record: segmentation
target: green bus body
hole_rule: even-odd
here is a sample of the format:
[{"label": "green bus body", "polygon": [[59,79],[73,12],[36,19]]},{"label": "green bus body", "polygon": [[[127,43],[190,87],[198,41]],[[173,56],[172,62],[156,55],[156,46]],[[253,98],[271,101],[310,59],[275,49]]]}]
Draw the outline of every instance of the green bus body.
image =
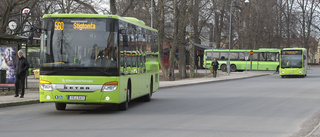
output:
[{"label": "green bus body", "polygon": [[129,101],[140,97],[144,101],[150,101],[152,95],[159,87],[159,65],[158,61],[152,61],[145,55],[157,52],[157,30],[146,26],[143,21],[129,17],[122,17],[114,15],[80,14],[48,14],[43,16],[43,33],[41,39],[40,62],[40,84],[39,86],[40,102],[55,102],[57,110],[64,110],[67,104],[117,104],[120,110],[127,110]]},{"label": "green bus body", "polygon": [[[271,70],[273,71],[278,70],[279,66],[279,53],[280,49],[260,49],[258,50],[253,50],[254,54],[252,56],[252,70]],[[215,58],[219,63],[219,67],[223,72],[227,71],[227,66],[228,56],[229,50],[225,49],[208,49],[204,51],[204,60],[203,67],[206,68],[210,68],[213,58]],[[245,70],[250,70],[250,58],[246,61],[245,57],[245,53],[249,55],[250,50],[230,50],[230,71]]]},{"label": "green bus body", "polygon": [[282,78],[285,76],[294,75],[306,76],[307,74],[307,50],[304,48],[283,48],[285,49],[281,50],[280,57],[280,64],[279,73]]}]

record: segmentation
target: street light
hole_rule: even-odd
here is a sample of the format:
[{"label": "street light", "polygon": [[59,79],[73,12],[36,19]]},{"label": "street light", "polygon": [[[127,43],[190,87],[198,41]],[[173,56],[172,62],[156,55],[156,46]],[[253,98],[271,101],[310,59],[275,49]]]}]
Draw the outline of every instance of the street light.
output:
[{"label": "street light", "polygon": [[[228,55],[227,68],[227,72],[229,76],[230,74],[230,50],[232,38],[232,12],[233,4],[233,0],[231,0],[230,13],[230,17],[229,32],[229,48]],[[245,0],[245,3],[249,3],[249,0]]]},{"label": "street light", "polygon": [[[151,28],[153,28],[153,0],[151,0]],[[248,0],[246,0],[246,1],[247,1]]]}]

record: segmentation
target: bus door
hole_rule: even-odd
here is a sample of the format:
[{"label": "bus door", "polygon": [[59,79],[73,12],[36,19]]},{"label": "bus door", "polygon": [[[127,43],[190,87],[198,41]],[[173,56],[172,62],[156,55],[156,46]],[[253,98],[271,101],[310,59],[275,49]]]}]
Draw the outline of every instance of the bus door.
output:
[{"label": "bus door", "polygon": [[259,55],[258,69],[261,70],[277,70],[278,65],[279,67],[278,59],[279,53],[275,52],[261,52]]},{"label": "bus door", "polygon": [[306,75],[307,73],[308,68],[307,59],[307,50],[303,50],[303,59],[304,71]]},{"label": "bus door", "polygon": [[[252,59],[252,70],[258,70],[259,66],[259,53],[255,52],[254,53],[251,57]],[[250,67],[250,62],[249,64],[249,69]]]},{"label": "bus door", "polygon": [[274,56],[275,54],[274,53],[266,52],[260,52],[259,55],[259,60],[257,68],[258,66],[258,70],[275,70],[274,65],[271,63],[275,61],[275,56]]}]

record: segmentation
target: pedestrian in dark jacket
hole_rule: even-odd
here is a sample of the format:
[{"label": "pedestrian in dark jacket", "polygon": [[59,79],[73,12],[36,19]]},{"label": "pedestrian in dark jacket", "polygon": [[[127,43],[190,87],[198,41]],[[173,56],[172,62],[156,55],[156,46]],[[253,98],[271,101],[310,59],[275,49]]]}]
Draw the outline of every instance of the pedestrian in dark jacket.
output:
[{"label": "pedestrian in dark jacket", "polygon": [[215,78],[217,74],[217,72],[219,65],[218,61],[215,59],[213,59],[212,64],[211,63],[212,67],[213,77]]},{"label": "pedestrian in dark jacket", "polygon": [[19,50],[18,53],[18,59],[17,57],[14,64],[15,72],[15,96],[13,97],[18,97],[19,95],[19,91],[18,93],[19,87],[19,81],[21,84],[21,89],[22,89],[21,93],[20,98],[23,98],[24,96],[25,91],[24,84],[25,86],[25,81],[26,73],[29,68],[29,64],[26,58],[22,56],[24,55],[23,54],[22,50]]}]

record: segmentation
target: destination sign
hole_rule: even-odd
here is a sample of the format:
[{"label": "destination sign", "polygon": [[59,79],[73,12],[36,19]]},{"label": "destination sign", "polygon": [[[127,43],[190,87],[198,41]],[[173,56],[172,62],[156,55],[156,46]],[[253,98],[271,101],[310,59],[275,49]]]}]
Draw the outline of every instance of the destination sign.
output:
[{"label": "destination sign", "polygon": [[55,18],[49,19],[51,18],[46,18],[43,20],[47,20],[49,24],[47,26],[52,28],[46,28],[49,30],[53,30],[60,33],[60,32],[64,31],[73,32],[114,32],[118,30],[117,21],[116,19],[112,19],[100,18],[96,19],[90,18],[86,19],[80,18]]},{"label": "destination sign", "polygon": [[288,50],[286,51],[282,51],[282,55],[301,55],[302,53],[302,51],[300,50]]},{"label": "destination sign", "polygon": [[75,23],[73,24],[74,28],[73,26],[74,29],[83,30],[89,30],[87,29],[91,30],[96,29],[96,24],[90,23],[91,24],[83,23]]},{"label": "destination sign", "polygon": [[[92,23],[73,23],[73,29],[78,30],[95,30],[96,28],[96,24]],[[59,31],[63,31],[65,27],[65,23],[62,21],[55,21],[54,24],[55,30]]]}]

